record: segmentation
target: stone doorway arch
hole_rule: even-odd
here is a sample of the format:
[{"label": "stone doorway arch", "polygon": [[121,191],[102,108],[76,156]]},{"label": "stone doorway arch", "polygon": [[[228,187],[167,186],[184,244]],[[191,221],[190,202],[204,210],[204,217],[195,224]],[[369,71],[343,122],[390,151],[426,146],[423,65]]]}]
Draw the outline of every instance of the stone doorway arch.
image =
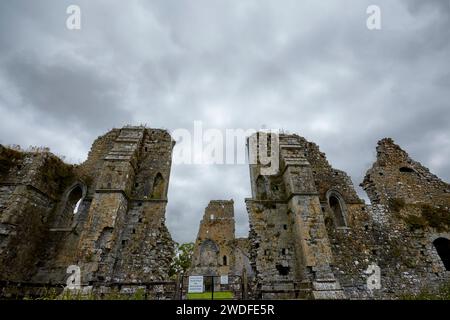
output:
[{"label": "stone doorway arch", "polygon": [[433,241],[433,245],[437,252],[444,266],[447,271],[450,271],[450,240],[441,236]]}]

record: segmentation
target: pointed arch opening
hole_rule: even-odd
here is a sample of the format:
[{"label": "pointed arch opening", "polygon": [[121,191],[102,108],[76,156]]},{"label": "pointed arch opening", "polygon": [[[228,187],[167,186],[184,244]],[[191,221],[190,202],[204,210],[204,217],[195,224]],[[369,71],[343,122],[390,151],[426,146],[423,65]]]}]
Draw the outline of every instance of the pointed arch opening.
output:
[{"label": "pointed arch opening", "polygon": [[54,224],[55,228],[71,228],[75,224],[79,217],[81,213],[83,205],[83,201],[86,195],[87,190],[85,185],[81,182],[77,182],[67,189],[63,197],[58,211],[56,215]]},{"label": "pointed arch opening", "polygon": [[347,227],[347,223],[345,205],[341,195],[338,193],[334,191],[329,191],[327,194],[328,204],[330,209],[333,214],[333,219],[335,223],[336,227]]}]

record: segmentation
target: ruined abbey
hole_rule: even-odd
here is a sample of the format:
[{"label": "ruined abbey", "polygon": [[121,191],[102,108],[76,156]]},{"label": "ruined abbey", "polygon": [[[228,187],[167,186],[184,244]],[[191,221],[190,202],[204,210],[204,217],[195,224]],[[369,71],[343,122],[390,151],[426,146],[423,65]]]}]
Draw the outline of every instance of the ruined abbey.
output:
[{"label": "ruined abbey", "polygon": [[99,287],[103,284],[166,281],[174,248],[172,239],[165,225],[165,212],[174,141],[166,131],[139,127],[126,127],[113,130],[95,141],[86,162],[77,166],[69,166],[49,152],[21,153],[1,146],[0,187],[0,280],[8,286],[8,281],[39,283],[65,283],[67,266],[76,265],[80,267],[82,284]]},{"label": "ruined abbey", "polygon": [[[389,138],[378,141],[376,161],[368,171],[361,185],[370,199],[370,206],[358,196],[350,178],[345,172],[333,168],[317,145],[297,135],[279,134],[276,146],[280,164],[277,173],[266,175],[262,163],[250,164],[251,198],[246,199],[250,228],[248,238],[235,238],[234,200],[213,200],[207,206],[200,224],[189,275],[240,276],[244,280],[249,299],[399,299],[404,295],[417,293],[424,289],[435,290],[450,280],[450,186],[413,159]],[[68,265],[80,266],[82,285],[102,293],[116,286],[122,291],[137,285],[145,287],[150,298],[178,299],[179,283],[169,280],[169,269],[174,253],[174,243],[165,225],[165,214],[173,148],[175,144],[168,131],[131,126],[113,130],[96,140],[86,161],[79,165],[68,165],[48,151],[22,151],[0,146],[0,296],[27,291],[33,286],[59,285],[66,282]],[[373,271],[378,269],[380,282],[369,284]]]}]

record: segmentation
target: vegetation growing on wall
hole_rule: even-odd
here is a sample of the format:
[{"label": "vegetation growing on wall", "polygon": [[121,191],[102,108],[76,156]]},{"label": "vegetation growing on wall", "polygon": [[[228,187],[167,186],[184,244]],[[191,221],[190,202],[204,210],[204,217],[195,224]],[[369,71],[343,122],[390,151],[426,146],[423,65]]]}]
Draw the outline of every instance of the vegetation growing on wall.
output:
[{"label": "vegetation growing on wall", "polygon": [[412,229],[422,229],[426,227],[430,227],[435,229],[440,232],[449,230],[450,226],[450,211],[447,209],[436,207],[427,204],[423,204],[419,206],[420,210],[420,214],[410,214],[405,217],[404,220]]},{"label": "vegetation growing on wall", "polygon": [[450,225],[450,211],[447,209],[436,207],[426,204],[421,207],[422,215],[426,220],[429,226],[434,228],[440,231],[444,231],[449,229]]},{"label": "vegetation growing on wall", "polygon": [[22,300],[144,300],[148,299],[145,292],[145,289],[139,288],[135,292],[131,293],[123,293],[116,289],[110,290],[108,293],[102,294],[90,292],[88,293],[84,293],[80,291],[66,291],[62,292],[54,288],[44,288],[43,292],[37,297],[29,296],[25,296]]},{"label": "vegetation growing on wall", "polygon": [[411,229],[415,230],[418,229],[423,229],[427,224],[426,220],[421,216],[411,214],[406,217],[405,216],[405,221]]},{"label": "vegetation growing on wall", "polygon": [[23,153],[19,151],[4,147],[0,145],[0,174],[6,174],[9,170],[12,165],[13,165],[19,160],[23,158]]},{"label": "vegetation growing on wall", "polygon": [[403,198],[390,198],[388,204],[390,210],[395,213],[398,213],[407,208],[413,209],[410,211],[416,211],[415,213],[407,212],[409,213],[405,216],[400,215],[409,227],[414,230],[429,227],[433,228],[440,232],[449,230],[450,226],[450,210],[445,208],[429,205],[431,204],[406,204]]},{"label": "vegetation growing on wall", "polygon": [[191,264],[192,257],[194,249],[194,243],[185,243],[181,245],[177,243],[176,246],[175,255],[173,259],[170,267],[169,276],[172,278],[178,274],[185,273],[189,268]]},{"label": "vegetation growing on wall", "polygon": [[390,199],[389,200],[389,208],[394,212],[399,212],[405,207],[405,203],[404,199],[398,198],[392,198]]},{"label": "vegetation growing on wall", "polygon": [[45,169],[42,173],[42,177],[44,182],[50,184],[56,184],[59,191],[63,191],[72,183],[74,178],[74,174],[73,167],[62,162],[61,160],[54,156],[49,156],[46,160]]},{"label": "vegetation growing on wall", "polygon": [[450,300],[450,282],[448,282],[439,287],[437,290],[433,290],[430,288],[425,288],[421,290],[418,294],[406,294],[399,298],[405,300]]}]

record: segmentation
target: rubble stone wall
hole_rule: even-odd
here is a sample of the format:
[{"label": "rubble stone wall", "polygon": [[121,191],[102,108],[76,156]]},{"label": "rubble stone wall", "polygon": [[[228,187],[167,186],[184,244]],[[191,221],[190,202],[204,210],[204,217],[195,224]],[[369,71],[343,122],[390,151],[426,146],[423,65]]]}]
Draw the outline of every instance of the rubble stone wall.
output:
[{"label": "rubble stone wall", "polygon": [[[190,274],[213,275],[241,275],[247,278],[251,298],[380,299],[396,299],[425,290],[435,291],[450,280],[450,186],[413,159],[391,139],[382,139],[377,145],[377,159],[368,171],[361,185],[368,195],[371,203],[367,204],[358,197],[351,179],[345,172],[333,168],[317,145],[295,134],[280,134],[277,146],[279,165],[278,172],[270,175],[261,173],[265,167],[259,163],[250,165],[251,198],[245,200],[250,224],[249,237],[236,239],[233,200],[214,200],[209,203],[199,227]],[[65,283],[67,266],[76,265],[81,267],[83,285],[115,283],[122,290],[142,283],[150,296],[164,296],[163,291],[172,292],[173,283],[167,283],[174,244],[165,225],[165,214],[174,142],[167,131],[142,127],[126,127],[112,130],[95,141],[86,161],[79,165],[68,165],[45,149],[25,151],[0,146],[0,282],[20,282],[34,284]],[[368,268],[375,265],[381,269],[381,289],[370,289]]]},{"label": "rubble stone wall", "polygon": [[23,152],[0,146],[0,280],[36,283],[63,283],[67,277],[66,270],[69,265],[81,266],[83,284],[106,282],[146,282],[167,280],[174,247],[170,234],[165,225],[165,214],[172,153],[174,143],[167,131],[140,127],[125,127],[121,129],[114,129],[95,141],[86,161],[80,165],[68,165],[46,150]]},{"label": "rubble stone wall", "polygon": [[235,235],[234,200],[213,200],[207,205],[202,221],[201,219],[198,235],[194,247],[194,252],[190,269],[188,274],[195,275],[209,275],[220,276],[222,275],[241,276],[245,271],[247,276],[252,277],[252,271],[250,264],[248,249],[248,239],[244,238],[237,239]]},{"label": "rubble stone wall", "polygon": [[[250,165],[252,198],[246,200],[250,223],[251,262],[255,273],[256,297],[282,298],[293,297],[319,298],[394,299],[428,290],[436,290],[449,281],[450,237],[450,199],[449,184],[442,181],[419,163],[413,160],[391,139],[384,139],[378,142],[376,163],[368,171],[362,185],[367,192],[371,201],[370,205],[365,204],[358,196],[349,177],[345,172],[332,168],[318,146],[299,136],[281,134],[279,138],[280,169],[278,174],[266,176],[260,174],[261,165]],[[369,289],[368,284],[368,267],[375,264],[381,269],[381,289]]]}]

